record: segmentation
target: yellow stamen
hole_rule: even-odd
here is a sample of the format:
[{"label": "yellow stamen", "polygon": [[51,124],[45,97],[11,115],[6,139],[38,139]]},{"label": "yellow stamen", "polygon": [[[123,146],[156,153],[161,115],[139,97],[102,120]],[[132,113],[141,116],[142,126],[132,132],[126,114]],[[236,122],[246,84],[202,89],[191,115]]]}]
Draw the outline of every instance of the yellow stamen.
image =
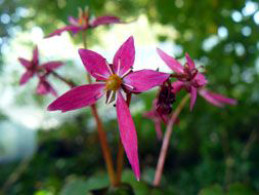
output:
[{"label": "yellow stamen", "polygon": [[113,75],[110,75],[108,79],[106,81],[106,89],[109,90],[115,91],[119,89],[122,83],[122,79],[116,74],[111,74]]}]

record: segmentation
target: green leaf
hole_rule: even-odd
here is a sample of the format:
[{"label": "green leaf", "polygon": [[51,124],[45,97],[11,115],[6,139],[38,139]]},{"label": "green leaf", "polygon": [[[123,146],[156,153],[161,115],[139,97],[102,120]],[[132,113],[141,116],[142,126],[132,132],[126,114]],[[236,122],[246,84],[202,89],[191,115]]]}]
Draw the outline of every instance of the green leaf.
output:
[{"label": "green leaf", "polygon": [[253,189],[246,185],[241,183],[235,183],[231,185],[230,186],[227,194],[230,195],[252,195],[257,194],[257,193],[253,191]]},{"label": "green leaf", "polygon": [[207,187],[203,189],[199,192],[199,195],[222,195],[224,194],[223,190],[219,184],[214,184],[216,185],[213,185],[209,187]]},{"label": "green leaf", "polygon": [[91,193],[89,193],[89,185],[87,181],[81,179],[77,179],[75,180],[74,180],[66,184],[62,190],[60,194],[61,195],[72,195],[70,194],[77,195],[91,195]]}]

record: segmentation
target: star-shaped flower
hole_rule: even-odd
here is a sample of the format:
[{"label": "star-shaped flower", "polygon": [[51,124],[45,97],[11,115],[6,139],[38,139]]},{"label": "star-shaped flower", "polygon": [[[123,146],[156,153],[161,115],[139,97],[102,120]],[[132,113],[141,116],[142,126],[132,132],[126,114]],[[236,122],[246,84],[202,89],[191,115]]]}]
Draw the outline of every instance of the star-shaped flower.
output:
[{"label": "star-shaped flower", "polygon": [[94,28],[101,25],[106,25],[116,23],[121,23],[120,19],[118,17],[112,16],[103,16],[95,18],[91,20],[89,18],[89,12],[87,8],[84,9],[86,10],[82,10],[80,7],[79,10],[78,18],[76,18],[71,16],[70,15],[68,19],[69,23],[70,24],[62,28],[56,30],[52,33],[47,36],[46,37],[46,38],[51,37],[56,35],[60,35],[62,33],[66,31],[72,32],[74,34],[78,33],[78,32],[87,30],[88,29]]},{"label": "star-shaped flower", "polygon": [[131,36],[119,49],[114,57],[112,64],[108,64],[105,58],[93,51],[80,48],[79,53],[86,70],[96,79],[96,83],[79,86],[72,89],[61,96],[48,106],[48,110],[52,111],[59,110],[63,112],[73,110],[92,105],[93,104],[104,95],[106,95],[106,102],[110,103],[114,99],[116,103],[117,119],[118,119],[120,135],[126,154],[138,181],[140,177],[137,137],[133,120],[124,96],[124,93],[139,93],[160,85],[169,78],[169,74],[162,73],[151,70],[132,71],[132,67],[134,63],[135,55],[134,40]]},{"label": "star-shaped flower", "polygon": [[[22,58],[18,58],[18,59],[22,65],[26,70],[24,74],[22,76],[20,80],[20,85],[23,85],[29,81],[32,77],[36,75],[39,79],[39,83],[37,89],[37,93],[41,95],[49,93],[49,92],[55,95],[56,93],[49,83],[46,79],[46,77],[56,69],[63,65],[63,63],[59,61],[51,61],[40,65],[39,60],[39,56],[38,47],[36,46],[33,51],[32,59],[30,60],[29,60]],[[43,90],[43,86],[45,86],[45,90]],[[47,86],[48,84],[48,88]]]},{"label": "star-shaped flower", "polygon": [[175,78],[179,79],[178,80],[172,84],[173,88],[173,92],[176,93],[182,89],[186,89],[191,95],[190,109],[191,111],[196,101],[197,95],[197,90],[207,84],[207,81],[205,77],[202,73],[199,73],[198,69],[196,69],[194,61],[190,58],[190,56],[186,53],[185,58],[186,56],[186,63],[183,67],[178,61],[161,50],[157,48],[157,51],[162,60],[173,70],[175,74],[173,74]]}]

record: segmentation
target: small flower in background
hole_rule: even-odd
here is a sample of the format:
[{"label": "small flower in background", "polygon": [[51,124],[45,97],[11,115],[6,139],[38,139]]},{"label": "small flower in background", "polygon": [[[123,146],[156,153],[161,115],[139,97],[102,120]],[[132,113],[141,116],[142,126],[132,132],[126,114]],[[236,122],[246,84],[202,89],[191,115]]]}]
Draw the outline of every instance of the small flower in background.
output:
[{"label": "small flower in background", "polygon": [[39,61],[38,54],[39,56],[38,51],[38,47],[36,46],[33,51],[33,55],[31,60],[27,60],[23,58],[18,58],[18,59],[22,65],[26,70],[26,71],[22,76],[20,80],[20,85],[22,85],[28,82],[28,80],[32,77],[38,72]]},{"label": "small flower in background", "polygon": [[157,51],[160,56],[165,63],[166,63],[175,73],[171,75],[179,80],[174,82],[173,81],[172,86],[173,87],[172,91],[175,95],[177,93],[182,89],[186,89],[191,95],[190,109],[192,110],[193,107],[196,101],[197,96],[197,92],[209,102],[214,105],[219,107],[223,107],[226,104],[234,105],[236,104],[236,100],[229,98],[226,97],[222,95],[211,92],[205,89],[205,87],[207,83],[207,81],[205,77],[202,73],[199,73],[195,66],[194,62],[187,53],[185,55],[187,63],[183,66],[175,59],[170,56],[158,48]]},{"label": "small flower in background", "polygon": [[215,93],[211,92],[204,88],[200,88],[202,89],[199,89],[199,94],[207,101],[213,105],[219,107],[224,107],[226,104],[231,105],[236,105],[237,103],[238,102],[234,99],[230,98],[228,98],[220,94]]},{"label": "small flower in background", "polygon": [[75,18],[71,16],[68,19],[69,23],[70,24],[62,28],[56,30],[52,33],[45,37],[48,38],[57,35],[59,35],[64,32],[67,31],[71,32],[74,34],[78,33],[78,32],[87,30],[88,29],[94,28],[101,25],[105,25],[117,23],[122,23],[118,17],[112,16],[103,16],[95,18],[91,20],[90,21],[89,15],[89,11],[87,7],[83,11],[80,7],[79,10],[78,18]]},{"label": "small flower in background", "polygon": [[80,48],[79,53],[86,70],[96,79],[96,83],[76,87],[67,92],[54,101],[48,108],[49,111],[61,110],[63,112],[73,110],[92,105],[106,93],[106,102],[109,103],[115,100],[116,104],[117,116],[119,125],[120,135],[125,151],[136,177],[139,181],[140,176],[137,137],[134,123],[125,99],[123,96],[123,92],[128,93],[139,93],[160,85],[169,78],[169,74],[162,73],[151,70],[142,70],[133,72],[132,67],[134,63],[135,55],[134,40],[131,36],[119,49],[114,57],[112,64],[108,64],[105,58],[93,51]]},{"label": "small flower in background", "polygon": [[23,58],[18,58],[18,59],[22,65],[26,70],[26,71],[22,76],[20,80],[20,85],[23,85],[27,83],[32,77],[36,75],[39,79],[39,83],[37,89],[37,93],[41,95],[44,95],[50,93],[56,96],[57,94],[46,79],[46,77],[56,69],[63,65],[63,63],[59,61],[53,61],[41,64],[41,66],[39,62],[39,56],[38,47],[36,46],[33,51],[33,55],[31,60],[27,60]]},{"label": "small flower in background", "polygon": [[170,56],[158,48],[157,51],[162,60],[175,72],[173,76],[179,80],[174,82],[173,81],[172,87],[173,85],[173,92],[176,93],[180,91],[180,90],[184,88],[188,92],[191,94],[190,110],[192,110],[196,101],[197,95],[197,90],[207,84],[207,80],[203,74],[198,72],[193,61],[187,53],[186,54],[185,56],[187,61],[185,65],[183,66],[175,59]]}]

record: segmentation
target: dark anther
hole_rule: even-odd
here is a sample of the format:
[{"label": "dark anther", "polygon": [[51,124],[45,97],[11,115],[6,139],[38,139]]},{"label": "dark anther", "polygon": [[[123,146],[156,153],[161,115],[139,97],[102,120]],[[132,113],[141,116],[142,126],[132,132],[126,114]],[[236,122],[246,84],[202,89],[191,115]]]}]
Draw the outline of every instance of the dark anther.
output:
[{"label": "dark anther", "polygon": [[162,86],[158,96],[157,107],[156,109],[159,114],[162,115],[166,114],[170,114],[172,110],[172,104],[174,103],[175,99],[175,95],[172,91],[172,87],[170,83],[169,82],[165,82],[163,86]]}]

